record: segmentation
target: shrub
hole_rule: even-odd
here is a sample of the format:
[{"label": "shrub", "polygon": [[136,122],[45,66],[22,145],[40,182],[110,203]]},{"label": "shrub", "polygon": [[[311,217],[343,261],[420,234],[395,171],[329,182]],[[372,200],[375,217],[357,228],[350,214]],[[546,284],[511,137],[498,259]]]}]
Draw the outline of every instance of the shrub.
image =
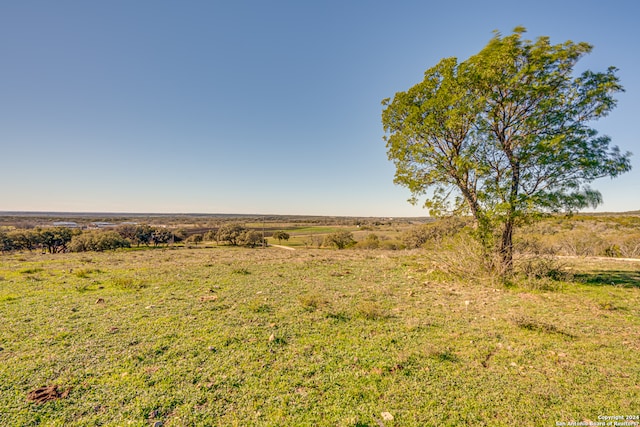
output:
[{"label": "shrub", "polygon": [[273,233],[272,237],[280,242],[282,240],[288,241],[290,237],[291,236],[287,233],[283,231],[277,231]]},{"label": "shrub", "polygon": [[380,247],[380,240],[379,236],[373,233],[369,234],[368,234],[364,241],[359,242],[354,246],[361,249],[376,249]]},{"label": "shrub", "polygon": [[345,231],[339,231],[327,235],[324,239],[323,246],[332,246],[341,249],[354,245],[355,241],[351,232]]},{"label": "shrub", "polygon": [[119,248],[125,248],[130,247],[130,243],[127,239],[123,238],[121,234],[115,231],[98,231],[94,232],[86,232],[82,234],[74,236],[69,244],[69,250],[73,252],[102,251],[111,250],[115,250]]},{"label": "shrub", "polygon": [[219,241],[226,242],[233,246],[238,246],[240,237],[247,231],[246,227],[239,224],[226,224],[219,229],[216,235],[216,240]]},{"label": "shrub", "polygon": [[237,244],[252,247],[260,246],[266,243],[261,234],[254,230],[246,230],[239,236],[237,240]]},{"label": "shrub", "polygon": [[428,244],[441,243],[444,238],[454,236],[464,229],[470,223],[467,219],[456,217],[446,217],[432,223],[411,228],[402,235],[402,241],[406,248],[413,249],[423,247]]}]

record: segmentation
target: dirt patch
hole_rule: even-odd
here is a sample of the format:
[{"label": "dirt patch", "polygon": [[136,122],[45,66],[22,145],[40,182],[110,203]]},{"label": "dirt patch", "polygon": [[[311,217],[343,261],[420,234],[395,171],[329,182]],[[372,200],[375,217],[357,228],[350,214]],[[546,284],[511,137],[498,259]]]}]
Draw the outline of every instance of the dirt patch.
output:
[{"label": "dirt patch", "polygon": [[50,385],[43,387],[39,388],[28,393],[27,399],[35,403],[41,404],[51,400],[67,398],[71,390],[71,387],[63,391],[59,390],[57,385]]}]

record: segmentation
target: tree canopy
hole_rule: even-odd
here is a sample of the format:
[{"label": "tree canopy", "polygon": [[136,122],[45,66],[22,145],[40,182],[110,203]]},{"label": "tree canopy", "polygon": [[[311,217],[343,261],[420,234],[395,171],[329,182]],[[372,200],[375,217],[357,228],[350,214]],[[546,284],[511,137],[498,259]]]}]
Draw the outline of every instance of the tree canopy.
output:
[{"label": "tree canopy", "polygon": [[[607,115],[616,105],[615,94],[623,91],[614,66],[603,72],[585,71],[576,76],[573,70],[579,59],[592,50],[591,44],[568,42],[552,45],[548,37],[540,37],[535,41],[523,39],[524,28],[516,28],[512,34],[504,37],[498,32],[479,53],[462,62],[447,57],[425,72],[424,80],[409,89],[383,101],[382,119],[389,158],[396,166],[395,182],[411,190],[413,203],[425,195],[425,205],[434,215],[471,213],[476,221],[478,236],[486,248],[497,248],[501,256],[501,266],[510,268],[512,257],[512,233],[519,220],[534,213],[581,209],[601,203],[602,195],[587,185],[595,179],[608,176],[613,177],[630,170],[629,153],[623,153],[604,136],[591,127],[594,121]],[[501,231],[498,245],[494,246],[494,231],[496,227]]]}]

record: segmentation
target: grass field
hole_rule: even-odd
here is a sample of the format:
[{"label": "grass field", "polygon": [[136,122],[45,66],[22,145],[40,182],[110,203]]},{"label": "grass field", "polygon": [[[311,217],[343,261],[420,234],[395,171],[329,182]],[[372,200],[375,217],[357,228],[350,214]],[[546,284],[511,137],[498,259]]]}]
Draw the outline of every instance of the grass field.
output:
[{"label": "grass field", "polygon": [[[640,264],[613,260],[593,262],[570,260],[575,280],[558,284],[552,292],[458,279],[440,273],[427,252],[252,249],[216,247],[195,249],[164,249],[124,252],[44,255],[25,252],[0,256],[0,425],[80,426],[93,425],[237,426],[436,426],[553,426],[561,422],[599,421],[598,417],[640,414]],[[29,391],[55,384],[66,396],[42,404],[28,400]]]}]

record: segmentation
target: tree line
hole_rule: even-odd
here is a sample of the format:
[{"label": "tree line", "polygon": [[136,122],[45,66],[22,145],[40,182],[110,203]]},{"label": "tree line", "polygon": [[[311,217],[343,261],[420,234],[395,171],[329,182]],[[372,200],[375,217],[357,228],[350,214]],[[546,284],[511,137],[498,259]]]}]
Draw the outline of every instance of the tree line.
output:
[{"label": "tree line", "polygon": [[[155,247],[167,245],[184,241],[197,244],[205,240],[235,246],[242,246],[253,247],[266,245],[266,240],[262,233],[239,224],[226,224],[217,229],[212,229],[206,233],[189,235],[185,230],[177,230],[173,231],[165,228],[146,225],[123,224],[112,229],[106,230],[89,230],[85,231],[63,227],[54,227],[0,231],[0,252],[23,251],[23,250],[34,251],[40,250],[44,253],[103,251],[142,246]],[[288,240],[289,236],[286,232],[275,232],[273,237],[279,240]]]},{"label": "tree line", "polygon": [[133,246],[154,246],[165,245],[182,239],[171,231],[160,227],[154,227],[147,225],[123,225],[110,230],[95,230],[85,231],[63,227],[55,227],[28,229],[20,229],[8,231],[0,231],[0,251],[5,252],[26,250],[31,251],[40,250],[44,253],[77,252],[114,250],[120,248],[127,248]]}]

